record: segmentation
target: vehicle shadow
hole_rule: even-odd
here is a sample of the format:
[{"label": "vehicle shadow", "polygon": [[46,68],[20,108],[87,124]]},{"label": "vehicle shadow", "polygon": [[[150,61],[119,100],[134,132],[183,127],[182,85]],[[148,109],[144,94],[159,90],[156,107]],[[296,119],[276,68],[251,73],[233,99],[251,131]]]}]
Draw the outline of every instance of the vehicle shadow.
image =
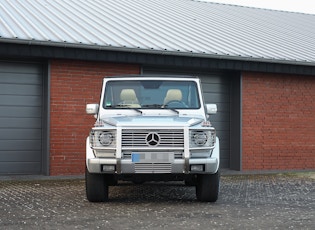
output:
[{"label": "vehicle shadow", "polygon": [[195,191],[195,187],[191,186],[186,186],[180,182],[169,182],[165,183],[153,182],[149,182],[141,184],[123,183],[117,186],[109,186],[109,202],[125,202],[123,203],[130,202],[136,203],[151,202],[189,202],[196,201]]}]

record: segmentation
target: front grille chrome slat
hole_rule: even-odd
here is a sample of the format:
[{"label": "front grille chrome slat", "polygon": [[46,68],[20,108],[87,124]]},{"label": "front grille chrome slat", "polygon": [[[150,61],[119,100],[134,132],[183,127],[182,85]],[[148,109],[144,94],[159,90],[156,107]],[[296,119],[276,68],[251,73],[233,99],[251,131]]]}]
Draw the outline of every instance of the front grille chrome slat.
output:
[{"label": "front grille chrome slat", "polygon": [[172,169],[172,168],[171,164],[167,163],[168,164],[158,163],[143,163],[139,164],[135,164],[135,173],[171,173]]},{"label": "front grille chrome slat", "polygon": [[[184,146],[184,133],[182,129],[176,130],[132,130],[126,129],[122,131],[122,148],[135,147],[140,147],[138,148],[147,147],[152,147],[161,148],[165,147],[174,148],[183,148]],[[150,139],[154,140],[150,142],[149,139]]]}]

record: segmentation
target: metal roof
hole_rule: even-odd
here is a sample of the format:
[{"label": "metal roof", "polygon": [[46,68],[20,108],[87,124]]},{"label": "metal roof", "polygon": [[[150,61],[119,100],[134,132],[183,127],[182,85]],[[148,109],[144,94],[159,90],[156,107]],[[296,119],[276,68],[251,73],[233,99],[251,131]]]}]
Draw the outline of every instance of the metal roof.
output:
[{"label": "metal roof", "polygon": [[0,43],[16,43],[66,47],[72,47],[105,50],[115,50],[133,52],[163,54],[243,60],[309,65],[315,66],[315,15],[262,9],[190,0],[50,0],[0,0]]}]

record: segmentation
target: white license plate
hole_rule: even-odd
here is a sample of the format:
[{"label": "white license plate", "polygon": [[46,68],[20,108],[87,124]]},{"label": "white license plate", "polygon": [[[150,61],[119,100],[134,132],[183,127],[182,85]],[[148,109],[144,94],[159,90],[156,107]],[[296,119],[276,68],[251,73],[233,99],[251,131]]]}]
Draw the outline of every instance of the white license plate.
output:
[{"label": "white license plate", "polygon": [[174,161],[174,153],[156,152],[148,152],[142,153],[144,152],[136,153],[138,152],[133,152],[132,155],[132,162],[135,163],[170,163]]}]

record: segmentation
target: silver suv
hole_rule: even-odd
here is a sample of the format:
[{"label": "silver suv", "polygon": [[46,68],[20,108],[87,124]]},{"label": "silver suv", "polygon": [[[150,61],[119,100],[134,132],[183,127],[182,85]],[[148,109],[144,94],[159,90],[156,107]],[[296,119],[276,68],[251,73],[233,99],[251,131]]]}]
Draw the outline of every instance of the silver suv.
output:
[{"label": "silver suv", "polygon": [[177,76],[136,76],[120,76],[104,78],[101,96],[100,104],[87,104],[86,113],[95,115],[96,121],[86,141],[86,191],[87,199],[92,202],[103,202],[108,200],[108,186],[117,185],[118,181],[127,180],[136,183],[143,183],[147,181],[184,181],[187,186],[196,186],[196,195],[198,200],[214,202],[218,199],[220,177],[219,170],[220,153],[219,148],[219,141],[214,128],[208,119],[209,115],[217,112],[216,104],[204,104],[200,81],[197,77]]}]

